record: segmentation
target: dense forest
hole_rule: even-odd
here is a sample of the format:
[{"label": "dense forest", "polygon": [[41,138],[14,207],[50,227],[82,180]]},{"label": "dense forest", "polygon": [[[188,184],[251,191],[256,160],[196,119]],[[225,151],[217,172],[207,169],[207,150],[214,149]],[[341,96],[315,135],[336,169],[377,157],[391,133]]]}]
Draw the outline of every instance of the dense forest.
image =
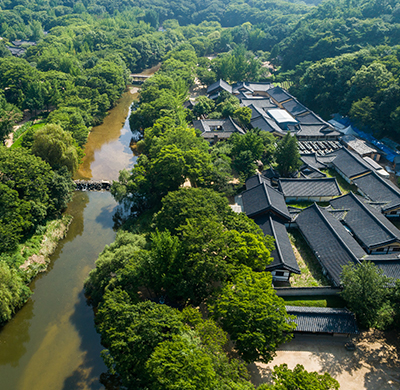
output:
[{"label": "dense forest", "polygon": [[[132,216],[122,222],[116,241],[104,249],[86,283],[86,293],[97,312],[96,326],[106,350],[102,353],[109,370],[109,381],[134,389],[253,389],[243,362],[270,362],[279,344],[289,339],[294,326],[285,310],[283,300],[277,297],[271,287],[271,275],[260,272],[269,262],[274,243],[247,217],[232,212],[225,197],[236,194],[245,179],[254,173],[260,164],[273,164],[283,172],[298,165],[297,153],[292,165],[287,169],[284,162],[291,144],[288,138],[277,144],[271,135],[254,130],[211,147],[189,125],[195,117],[224,118],[230,116],[247,129],[252,113],[233,96],[222,93],[216,101],[201,97],[192,111],[183,107],[196,81],[208,85],[221,78],[229,82],[250,81],[290,82],[290,93],[327,120],[336,112],[348,117],[359,127],[376,135],[400,141],[400,2],[363,0],[285,1],[279,0],[191,1],[24,0],[18,1],[0,0],[0,143],[5,143],[16,124],[24,118],[38,119],[37,123],[28,122],[16,130],[12,147],[0,146],[0,323],[7,322],[31,294],[28,284],[40,269],[21,267],[44,236],[50,222],[60,220],[73,191],[72,178],[82,159],[90,128],[101,123],[129,83],[130,75],[162,62],[159,73],[145,82],[130,118],[130,126],[143,134],[136,146],[139,157],[133,170],[121,172],[111,191],[117,201],[129,208]],[[337,389],[338,383],[328,376],[309,375],[299,366],[293,372],[282,365],[274,370],[275,385],[261,388],[283,388],[287,380],[311,382],[314,389]],[[234,356],[226,354],[228,336],[234,347]]]}]

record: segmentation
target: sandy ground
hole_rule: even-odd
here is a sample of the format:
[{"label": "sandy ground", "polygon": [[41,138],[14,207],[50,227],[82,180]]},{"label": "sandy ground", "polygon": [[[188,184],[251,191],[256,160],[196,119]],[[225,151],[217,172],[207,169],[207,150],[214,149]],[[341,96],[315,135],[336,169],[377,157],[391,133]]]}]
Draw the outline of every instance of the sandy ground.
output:
[{"label": "sandy ground", "polygon": [[363,389],[374,390],[400,389],[400,337],[390,333],[376,332],[362,333],[358,338],[353,340],[356,345],[356,351],[348,351],[343,347],[348,338],[326,336],[298,335],[290,342],[280,347],[274,360],[268,364],[255,363],[249,366],[253,382],[256,386],[262,383],[270,383],[270,375],[272,367],[285,363],[292,369],[297,364],[302,364],[307,371],[327,372],[339,381],[341,390],[359,390]]}]

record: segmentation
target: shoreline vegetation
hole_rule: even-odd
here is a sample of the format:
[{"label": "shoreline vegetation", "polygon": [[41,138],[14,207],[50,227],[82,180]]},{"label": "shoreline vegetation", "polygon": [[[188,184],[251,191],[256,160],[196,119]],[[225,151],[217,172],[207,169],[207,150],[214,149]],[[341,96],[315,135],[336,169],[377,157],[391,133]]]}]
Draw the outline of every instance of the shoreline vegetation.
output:
[{"label": "shoreline vegetation", "polygon": [[[23,264],[18,267],[27,274],[29,284],[39,273],[47,271],[50,261],[50,257],[55,251],[60,241],[66,236],[73,219],[72,215],[64,214],[62,217],[48,222],[45,227],[43,234],[35,235],[24,243],[19,245],[18,251],[26,259]],[[27,254],[29,257],[26,258]]]}]

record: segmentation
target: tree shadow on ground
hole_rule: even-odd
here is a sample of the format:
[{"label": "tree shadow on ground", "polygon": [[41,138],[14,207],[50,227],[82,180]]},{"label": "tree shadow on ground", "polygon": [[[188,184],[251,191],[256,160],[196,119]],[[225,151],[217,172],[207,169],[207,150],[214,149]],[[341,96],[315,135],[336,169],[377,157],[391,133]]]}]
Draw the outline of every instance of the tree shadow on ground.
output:
[{"label": "tree shadow on ground", "polygon": [[323,348],[318,351],[311,347],[313,359],[316,359],[321,367],[321,371],[326,372],[335,377],[345,372],[351,375],[363,368],[367,369],[364,379],[364,388],[372,390],[380,389],[391,388],[389,381],[396,383],[400,386],[400,363],[399,348],[392,335],[382,332],[374,331],[364,332],[354,339],[356,350],[352,351],[345,350],[343,344],[343,350],[340,349],[340,345],[335,345],[330,348],[328,344]]},{"label": "tree shadow on ground", "polygon": [[264,383],[271,384],[272,384],[272,370],[271,368],[264,365],[254,364],[256,363],[252,363],[247,366],[248,371],[250,375],[251,382],[256,386],[258,386]]}]

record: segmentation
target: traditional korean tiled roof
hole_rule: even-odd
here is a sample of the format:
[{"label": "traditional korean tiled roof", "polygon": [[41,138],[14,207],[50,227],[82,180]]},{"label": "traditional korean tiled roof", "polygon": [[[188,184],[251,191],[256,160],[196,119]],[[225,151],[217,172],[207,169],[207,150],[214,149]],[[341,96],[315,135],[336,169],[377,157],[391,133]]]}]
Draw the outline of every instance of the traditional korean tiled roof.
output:
[{"label": "traditional korean tiled roof", "polygon": [[263,231],[265,235],[272,236],[275,240],[275,250],[271,252],[271,257],[273,257],[273,262],[266,267],[266,271],[271,271],[279,269],[284,269],[295,273],[300,274],[300,270],[295,256],[286,229],[285,224],[268,215],[255,218],[255,221]]},{"label": "traditional korean tiled roof", "polygon": [[294,321],[297,325],[295,332],[329,333],[350,334],[355,334],[359,333],[355,316],[353,313],[346,309],[326,308],[316,307],[286,306],[287,313],[297,317]]},{"label": "traditional korean tiled roof", "polygon": [[279,215],[284,220],[290,221],[291,219],[282,193],[263,182],[257,186],[243,192],[242,195],[242,199],[244,211],[248,216],[253,218],[269,212],[273,212]]},{"label": "traditional korean tiled roof", "polygon": [[221,79],[216,82],[208,87],[207,90],[207,94],[212,94],[216,89],[221,88],[230,93],[232,93],[232,88],[228,83]]},{"label": "traditional korean tiled roof", "polygon": [[304,114],[299,114],[295,116],[297,120],[300,124],[309,125],[320,125],[327,126],[333,128],[329,123],[325,121],[312,111],[310,111]]},{"label": "traditional korean tiled roof", "polygon": [[270,185],[271,183],[270,179],[267,178],[259,174],[255,174],[257,175],[252,176],[246,180],[245,184],[246,186],[246,190],[248,190],[260,184],[265,182],[266,184]]},{"label": "traditional korean tiled roof", "polygon": [[255,105],[251,104],[251,105],[246,106],[252,110],[252,114],[251,119],[252,120],[259,117],[264,116],[266,116],[266,113],[263,108],[259,107]]},{"label": "traditional korean tiled roof", "polygon": [[338,286],[341,284],[340,279],[343,265],[353,264],[351,265],[359,264],[359,259],[366,254],[361,247],[342,225],[339,221],[334,218],[328,211],[315,204],[305,209],[295,220],[301,232],[307,241],[320,262],[328,273],[334,284]]},{"label": "traditional korean tiled roof", "polygon": [[342,142],[353,150],[361,156],[367,155],[373,153],[377,153],[377,149],[373,147],[365,141],[355,137],[356,136],[350,135],[346,135],[341,138]]},{"label": "traditional korean tiled roof", "polygon": [[388,245],[395,242],[400,242],[400,231],[384,216],[378,211],[362,201],[359,197],[350,192],[350,193],[341,197],[331,200],[330,203],[335,209],[346,209],[348,210],[344,217],[345,224],[350,228],[353,233],[364,246],[370,249]]},{"label": "traditional korean tiled roof", "polygon": [[319,160],[317,157],[316,153],[308,153],[306,154],[301,154],[301,156],[300,157],[303,163],[311,167],[319,170],[322,169],[326,169],[327,167],[327,165],[319,161]]},{"label": "traditional korean tiled roof", "polygon": [[374,202],[381,203],[381,207],[382,211],[388,211],[392,209],[396,209],[400,207],[400,190],[392,183],[390,181],[380,177],[375,172],[371,172],[363,176],[353,180],[354,184],[359,188],[361,192],[365,194],[368,198]]},{"label": "traditional korean tiled roof", "polygon": [[268,89],[267,94],[279,103],[280,103],[293,98],[289,93],[280,87],[273,87],[275,88]]},{"label": "traditional korean tiled roof", "polygon": [[288,126],[290,131],[296,132],[296,136],[300,137],[310,137],[321,138],[329,136],[337,137],[341,134],[332,128],[325,125],[317,124],[301,124],[292,127]]},{"label": "traditional korean tiled roof", "polygon": [[400,279],[400,255],[395,253],[380,255],[369,255],[364,257],[362,261],[369,261],[373,262],[376,266],[382,270],[383,274],[390,278],[396,279]]},{"label": "traditional korean tiled roof", "polygon": [[249,98],[245,98],[241,99],[241,105],[244,106],[248,106],[252,105],[260,109],[266,110],[270,109],[277,108],[276,104],[271,101],[271,99],[263,97],[255,98],[253,97]]},{"label": "traditional korean tiled roof", "polygon": [[332,152],[332,156],[336,155],[331,164],[338,169],[347,177],[350,179],[367,173],[373,169],[370,165],[366,162],[356,153],[351,151],[346,148],[342,148]]},{"label": "traditional korean tiled roof", "polygon": [[302,166],[304,167],[300,168],[300,173],[303,178],[317,179],[318,178],[325,178],[326,176],[326,174],[322,172],[315,168],[308,166]]},{"label": "traditional korean tiled roof", "polygon": [[250,121],[253,128],[258,128],[263,131],[267,131],[268,132],[281,134],[283,137],[286,133],[286,131],[282,130],[275,121],[271,118],[263,116],[260,116]]},{"label": "traditional korean tiled roof", "polygon": [[317,179],[301,178],[292,178],[288,179],[284,178],[278,180],[279,190],[284,194],[285,198],[290,197],[331,197],[340,196],[341,192],[337,182],[335,178],[321,178]]},{"label": "traditional korean tiled roof", "polygon": [[231,117],[224,119],[206,119],[193,121],[194,128],[198,129],[202,132],[201,137],[208,139],[212,139],[216,134],[219,139],[225,138],[229,138],[232,134],[232,133],[237,132],[241,134],[245,134],[245,131],[233,121]]},{"label": "traditional korean tiled roof", "polygon": [[309,111],[305,106],[300,103],[295,99],[293,99],[289,101],[282,104],[282,105],[286,111],[287,110],[291,115],[295,116],[301,114],[303,114]]}]

